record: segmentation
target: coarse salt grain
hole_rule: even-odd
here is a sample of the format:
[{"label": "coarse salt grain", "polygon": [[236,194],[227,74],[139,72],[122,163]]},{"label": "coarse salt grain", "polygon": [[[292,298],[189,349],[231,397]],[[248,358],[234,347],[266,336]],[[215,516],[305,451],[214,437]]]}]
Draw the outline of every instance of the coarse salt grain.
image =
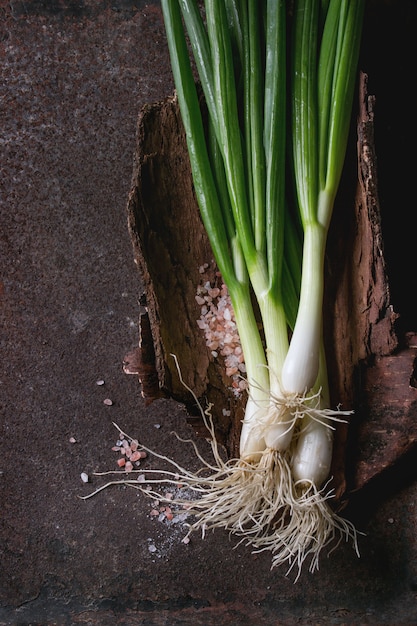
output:
[{"label": "coarse salt grain", "polygon": [[236,361],[225,362],[226,372],[232,380],[231,388],[237,397],[247,387],[247,382],[241,380],[241,375],[246,373],[239,335],[234,317],[233,309],[226,285],[222,282],[220,287],[211,285],[210,281],[206,281],[203,285],[198,285],[196,300],[201,308],[200,317],[197,321],[198,327],[204,332],[207,346],[211,352],[212,357],[217,359],[219,355],[227,358],[234,354]]}]

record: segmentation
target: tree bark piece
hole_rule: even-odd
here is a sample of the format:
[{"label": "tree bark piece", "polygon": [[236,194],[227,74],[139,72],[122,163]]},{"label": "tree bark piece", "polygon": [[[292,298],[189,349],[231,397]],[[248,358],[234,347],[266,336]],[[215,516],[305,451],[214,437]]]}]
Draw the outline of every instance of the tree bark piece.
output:
[{"label": "tree bark piece", "polygon": [[[128,203],[128,217],[135,258],[144,287],[146,306],[141,318],[142,387],[148,387],[148,398],[162,393],[185,403],[190,411],[197,415],[196,404],[190,392],[180,380],[174,355],[180,368],[182,379],[206,408],[208,401],[213,405],[213,415],[220,437],[230,449],[236,449],[237,428],[232,429],[229,411],[242,416],[241,400],[236,399],[231,391],[226,391],[231,382],[227,379],[222,359],[214,360],[196,323],[200,316],[200,307],[195,300],[198,285],[218,280],[212,252],[200,216],[193,189],[191,173],[184,132],[176,98],[172,97],[165,101],[145,106],[140,114],[138,124],[138,142],[135,159],[132,187]],[[158,388],[149,389],[149,379],[153,377],[152,368],[156,374]],[[151,339],[153,344],[152,349],[147,346]],[[147,332],[148,321],[152,333]]]},{"label": "tree bark piece", "polygon": [[[357,127],[357,158],[348,152],[347,165],[336,204],[328,241],[325,305],[325,334],[333,405],[356,410],[351,426],[343,425],[337,428],[333,469],[334,487],[339,500],[351,490],[361,488],[397,459],[417,438],[412,434],[405,443],[403,435],[408,423],[406,414],[396,442],[386,434],[391,417],[384,425],[384,406],[393,406],[410,413],[415,389],[410,389],[412,354],[409,347],[400,355],[394,354],[399,344],[395,329],[396,314],[390,303],[389,287],[385,264],[377,187],[377,174],[373,132],[373,99],[367,92],[367,76],[361,74]],[[148,106],[141,111],[138,123],[138,140],[128,210],[129,225],[135,257],[145,292],[138,374],[148,399],[163,393],[185,403],[194,414],[196,404],[190,389],[205,407],[210,403],[220,439],[232,455],[236,455],[245,398],[237,399],[231,390],[222,360],[213,358],[197,323],[201,310],[195,299],[199,283],[216,281],[216,267],[195,199],[185,138],[176,97]],[[356,436],[355,468],[347,468],[352,483],[346,484],[345,455],[350,431]],[[388,372],[396,368],[395,363],[401,363],[394,386],[387,386],[382,394]],[[176,356],[186,388],[180,379],[172,353]],[[384,448],[384,455],[370,454],[373,447]],[[375,419],[381,423],[377,433],[373,430]],[[148,385],[152,377],[158,384]]]},{"label": "tree bark piece", "polygon": [[357,436],[352,438],[351,450],[353,475],[352,485],[355,492],[369,484],[376,477],[395,468],[396,464],[406,455],[416,448],[417,440],[417,390],[416,377],[417,355],[417,334],[408,333],[406,345],[390,356],[378,356],[372,366],[367,368],[364,376],[361,395],[360,415],[364,417],[357,425]]}]

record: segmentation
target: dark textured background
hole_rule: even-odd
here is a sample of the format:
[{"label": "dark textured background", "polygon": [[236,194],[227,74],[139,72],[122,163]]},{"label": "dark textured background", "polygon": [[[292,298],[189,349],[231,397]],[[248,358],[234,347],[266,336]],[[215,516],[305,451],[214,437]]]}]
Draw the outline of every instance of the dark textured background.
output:
[{"label": "dark textured background", "polygon": [[[187,449],[170,435],[172,429],[188,434],[183,407],[166,399],[145,407],[136,377],[123,373],[123,357],[137,345],[140,286],[127,229],[126,200],[130,188],[137,116],[142,104],[159,100],[173,91],[159,3],[122,0],[0,1],[1,72],[0,283],[1,294],[0,557],[0,624],[101,624],[145,625],[180,624],[411,624],[417,622],[417,593],[416,482],[393,479],[365,510],[353,512],[367,536],[360,539],[361,559],[347,545],[322,561],[321,570],[312,577],[307,571],[296,585],[280,571],[270,572],[269,557],[238,548],[222,532],[183,545],[183,529],[166,525],[149,516],[150,503],[129,489],[113,489],[85,502],[78,498],[99,482],[84,486],[79,474],[113,468],[116,433],[112,421],[159,451],[173,455],[184,464],[192,463]],[[380,189],[393,300],[404,330],[417,330],[414,290],[415,225],[414,188],[415,93],[412,89],[415,53],[414,29],[415,5],[411,2],[373,2],[368,15],[363,64],[370,77],[370,92],[377,96],[376,143],[379,156]]]}]

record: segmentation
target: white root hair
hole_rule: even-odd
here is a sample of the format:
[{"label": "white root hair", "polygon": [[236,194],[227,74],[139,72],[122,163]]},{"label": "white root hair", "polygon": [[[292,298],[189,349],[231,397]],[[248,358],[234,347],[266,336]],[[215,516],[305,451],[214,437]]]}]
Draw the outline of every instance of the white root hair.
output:
[{"label": "white root hair", "polygon": [[[311,572],[319,569],[319,557],[323,550],[334,543],[335,548],[343,539],[352,541],[354,550],[359,555],[356,529],[352,523],[336,514],[329,503],[334,496],[327,483],[320,489],[311,481],[295,481],[291,467],[291,459],[304,416],[328,426],[328,420],[343,421],[338,415],[346,416],[350,413],[319,408],[319,393],[312,396],[301,398],[290,397],[272,399],[278,410],[292,414],[293,423],[298,425],[290,448],[283,453],[267,447],[255,462],[237,458],[224,460],[217,443],[210,406],[205,411],[193,392],[182,379],[177,360],[174,356],[181,382],[195,399],[210,437],[212,461],[208,461],[203,457],[194,441],[188,440],[202,465],[200,470],[193,472],[182,467],[172,459],[141,445],[142,449],[171,466],[173,470],[144,469],[138,470],[145,478],[143,482],[128,478],[110,481],[82,499],[90,498],[109,486],[123,484],[138,489],[148,496],[184,508],[194,518],[189,527],[189,534],[197,530],[204,536],[208,530],[223,528],[240,538],[240,542],[250,546],[254,552],[270,551],[272,558],[271,569],[287,564],[287,575],[295,571],[295,582],[299,578],[304,564],[308,559]],[[158,485],[167,484],[182,486],[195,494],[196,498],[176,498],[168,500],[158,489]],[[115,425],[121,435],[132,438]]]}]

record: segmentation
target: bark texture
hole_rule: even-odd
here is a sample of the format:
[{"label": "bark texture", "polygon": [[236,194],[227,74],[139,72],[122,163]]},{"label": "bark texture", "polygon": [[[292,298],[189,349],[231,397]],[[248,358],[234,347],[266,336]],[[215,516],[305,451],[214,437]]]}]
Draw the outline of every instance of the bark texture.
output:
[{"label": "bark texture", "polygon": [[[398,439],[387,435],[388,427],[392,430],[392,411],[400,412],[403,420],[413,402],[415,390],[410,384],[415,348],[406,347],[398,356],[398,338],[395,331],[396,314],[390,302],[389,285],[385,263],[378,195],[377,166],[373,132],[374,98],[367,93],[367,76],[363,73],[360,78],[358,117],[354,136],[357,142],[356,159],[353,140],[347,159],[328,240],[325,306],[325,334],[333,405],[356,410],[351,423],[338,427],[335,439],[334,485],[339,501],[348,491],[359,489],[394,463],[417,439],[413,430],[402,422]],[[230,390],[222,361],[213,358],[197,325],[201,310],[195,300],[198,284],[216,280],[216,268],[194,195],[187,149],[177,101],[174,97],[142,109],[138,123],[138,141],[128,210],[129,224],[135,257],[144,286],[141,343],[137,351],[135,367],[141,381],[143,393],[149,399],[165,394],[185,403],[190,411],[195,413],[195,400],[180,380],[173,354],[177,357],[183,379],[204,406],[212,402],[213,414],[220,438],[232,455],[237,453],[244,398],[238,401]],[[387,372],[396,370],[395,387],[384,387]],[[345,467],[346,448],[353,449],[354,467]],[[375,419],[383,421],[376,435],[373,429]],[[375,448],[384,448],[384,455],[370,453]]]}]

